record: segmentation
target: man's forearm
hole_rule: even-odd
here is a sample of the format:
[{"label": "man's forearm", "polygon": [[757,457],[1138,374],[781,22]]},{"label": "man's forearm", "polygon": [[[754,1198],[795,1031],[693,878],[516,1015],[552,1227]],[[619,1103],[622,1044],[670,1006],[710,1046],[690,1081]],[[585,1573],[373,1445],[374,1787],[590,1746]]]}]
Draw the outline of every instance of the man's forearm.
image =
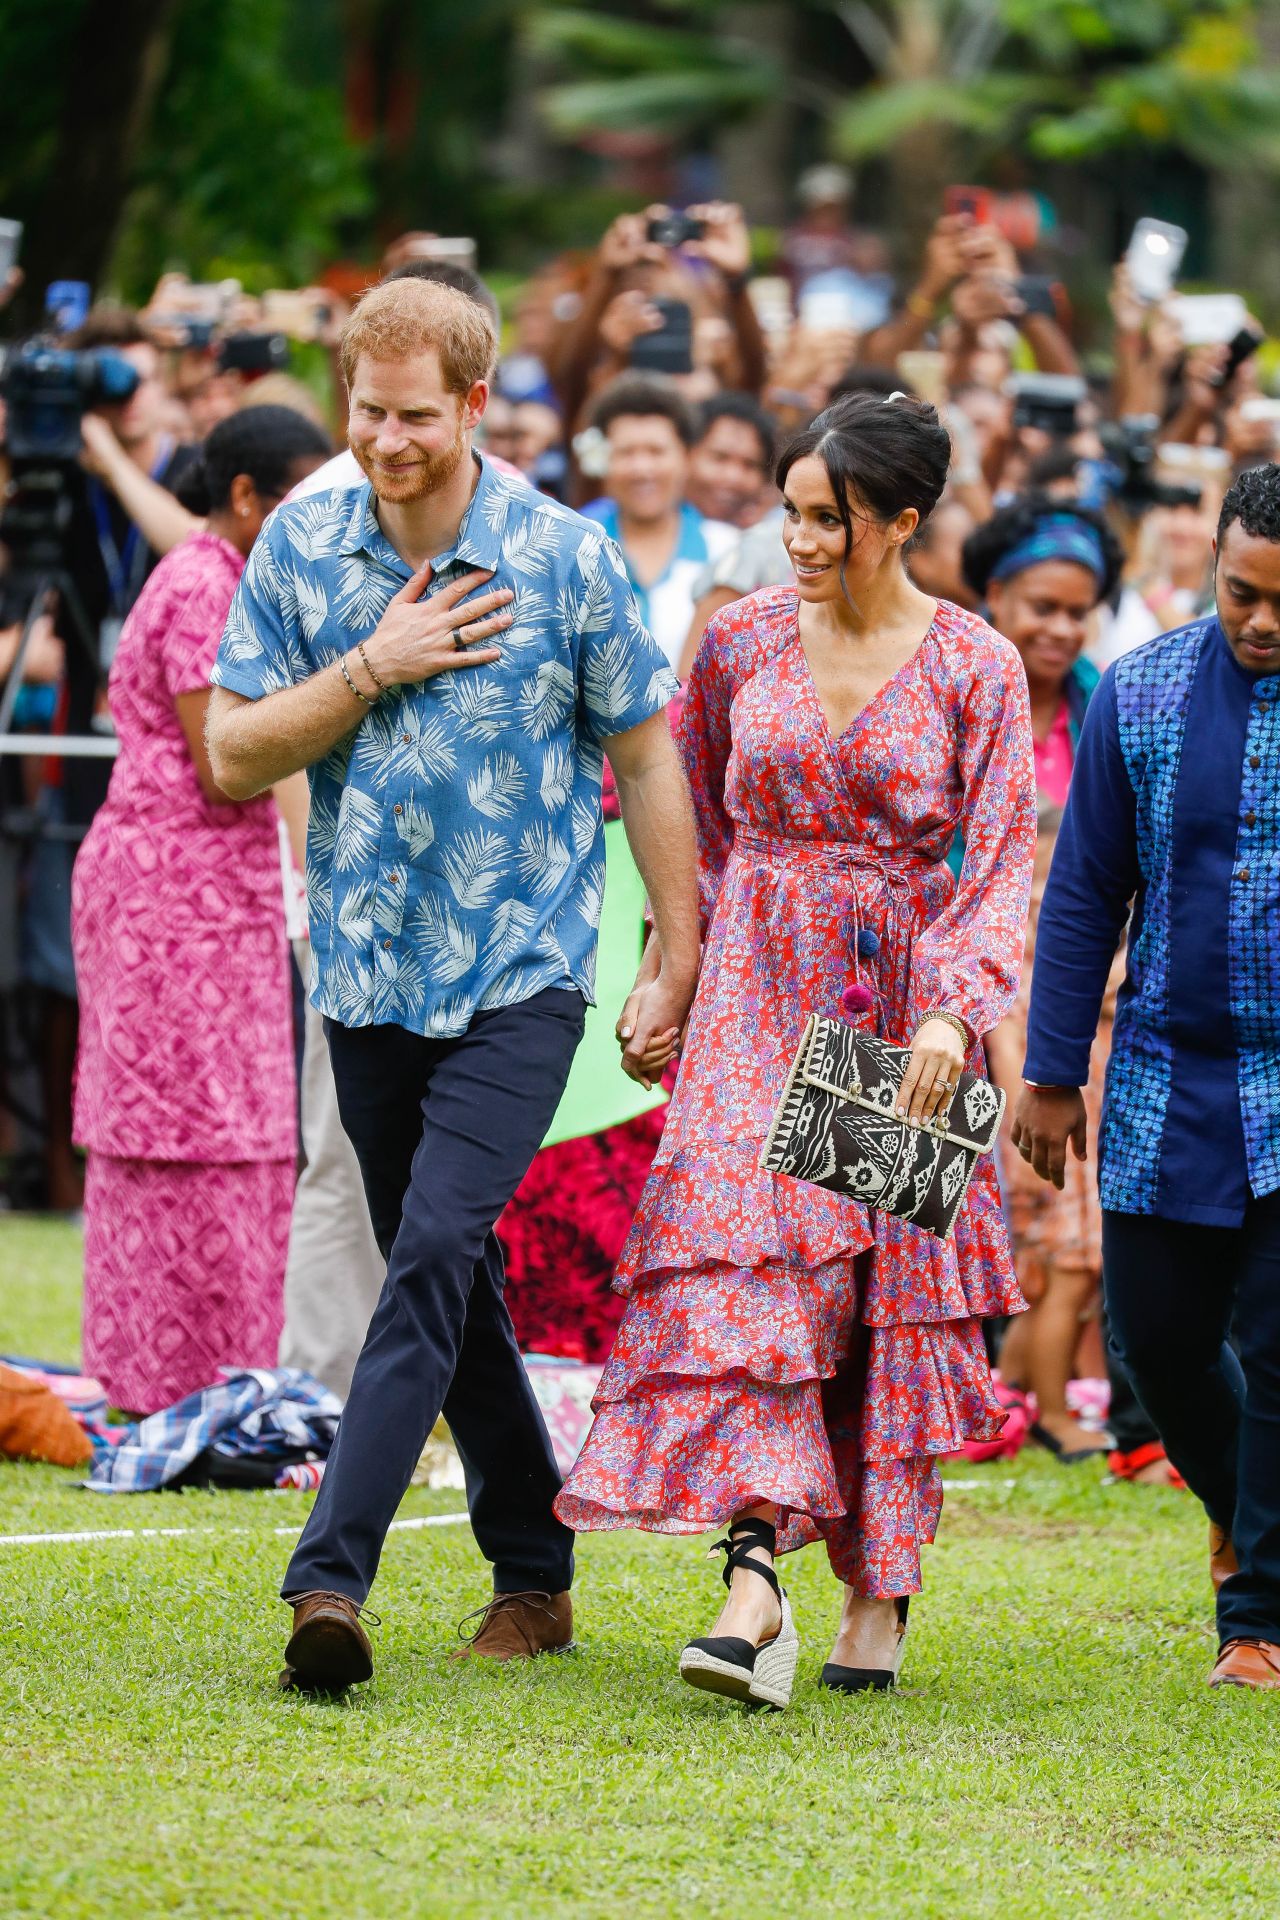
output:
[{"label": "man's forearm", "polygon": [[254,700],[214,687],[205,732],[214,779],[231,798],[244,801],[315,763],[355,729],[367,710],[350,691],[336,662],[296,686]]},{"label": "man's forearm", "polygon": [[633,770],[623,770],[611,755],[627,837],[650,899],[663,966],[692,977],[696,973],[699,950],[698,926],[697,862],[691,803],[670,735],[663,735],[664,745]]}]

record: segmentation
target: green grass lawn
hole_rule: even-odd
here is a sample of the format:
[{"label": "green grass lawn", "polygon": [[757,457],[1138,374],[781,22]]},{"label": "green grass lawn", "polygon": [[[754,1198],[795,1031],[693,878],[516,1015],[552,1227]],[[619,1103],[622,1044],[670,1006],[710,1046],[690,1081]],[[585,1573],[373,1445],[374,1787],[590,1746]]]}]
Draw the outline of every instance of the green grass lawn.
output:
[{"label": "green grass lawn", "polygon": [[[896,1696],[837,1700],[815,1686],[838,1596],[820,1552],[793,1557],[786,1572],[804,1645],[801,1683],[787,1715],[753,1716],[683,1687],[674,1672],[681,1640],[709,1626],[723,1589],[697,1544],[620,1535],[584,1539],[575,1594],[580,1653],[505,1671],[449,1662],[455,1622],[485,1595],[485,1569],[465,1525],[393,1533],[375,1592],[377,1679],[339,1706],[277,1696],[274,1686],[288,1615],[273,1595],[305,1496],[227,1493],[98,1498],[52,1468],[0,1467],[0,1533],[183,1527],[182,1535],[0,1547],[0,1916],[273,1916],[301,1920],[429,1916],[774,1915],[881,1920],[1122,1916],[1127,1920],[1231,1920],[1280,1912],[1276,1797],[1280,1700],[1204,1687],[1213,1647],[1203,1519],[1187,1494],[1104,1486],[1097,1467],[1064,1470],[1037,1454],[1009,1466],[948,1471],[967,1484],[950,1494]],[[74,1247],[63,1230],[0,1221],[0,1344],[74,1354]],[[401,1517],[450,1510],[456,1497],[412,1492]]]}]

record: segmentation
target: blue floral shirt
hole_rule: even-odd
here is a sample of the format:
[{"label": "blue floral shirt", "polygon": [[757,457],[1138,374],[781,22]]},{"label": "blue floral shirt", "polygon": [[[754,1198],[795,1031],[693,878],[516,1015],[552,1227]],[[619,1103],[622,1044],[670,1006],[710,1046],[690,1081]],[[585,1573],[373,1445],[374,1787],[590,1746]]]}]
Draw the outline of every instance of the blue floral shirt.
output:
[{"label": "blue floral shirt", "polygon": [[[454,546],[434,559],[428,597],[469,569],[493,569],[491,588],[511,588],[513,623],[497,637],[502,659],[397,688],[362,714],[352,733],[312,768],[307,868],[315,1006],[342,1025],[397,1024],[427,1037],[457,1036],[478,1011],[514,1004],[552,986],[576,988],[591,1002],[604,871],[601,789],[604,743],[662,711],[678,684],[641,620],[619,551],[597,526],[481,461],[478,485]],[[229,614],[213,676],[213,683],[254,700],[299,683],[369,636],[411,570],[380,530],[367,483],[287,502],[271,516],[253,550]]]}]

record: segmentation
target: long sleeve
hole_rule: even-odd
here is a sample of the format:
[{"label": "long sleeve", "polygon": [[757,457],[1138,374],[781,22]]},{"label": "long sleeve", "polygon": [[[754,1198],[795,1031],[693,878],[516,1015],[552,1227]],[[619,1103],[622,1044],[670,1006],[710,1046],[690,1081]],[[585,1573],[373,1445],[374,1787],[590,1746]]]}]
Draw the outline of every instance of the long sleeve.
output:
[{"label": "long sleeve", "polygon": [[1015,653],[1002,644],[999,658],[980,660],[966,693],[956,738],[956,755],[964,794],[960,817],[965,852],[955,894],[943,912],[917,936],[911,963],[916,1019],[933,1006],[959,1016],[977,1037],[991,1030],[1010,1009],[1016,993],[1024,950],[1036,841],[1036,789],[1029,704],[1024,671]]},{"label": "long sleeve", "polygon": [[1066,809],[1055,847],[1038,923],[1035,967],[1030,1000],[1025,1078],[1045,1086],[1082,1086],[1087,1083],[1091,1048],[1116,947],[1140,882],[1136,845],[1136,800],[1120,748],[1114,673],[1106,674],[1092,700],[1081,733]]},{"label": "long sleeve", "polygon": [[693,803],[698,855],[701,932],[705,938],[733,842],[734,829],[725,804],[726,775],[732,746],[730,712],[735,686],[727,668],[727,638],[718,615],[708,624],[687,682],[678,734],[678,745]]}]

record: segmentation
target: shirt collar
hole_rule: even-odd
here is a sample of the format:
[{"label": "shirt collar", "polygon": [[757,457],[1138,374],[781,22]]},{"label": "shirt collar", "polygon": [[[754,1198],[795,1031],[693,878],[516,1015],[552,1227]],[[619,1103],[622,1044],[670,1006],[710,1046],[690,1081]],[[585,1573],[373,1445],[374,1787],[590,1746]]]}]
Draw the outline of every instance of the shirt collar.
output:
[{"label": "shirt collar", "polygon": [[[647,591],[651,592],[666,583],[678,562],[685,561],[704,563],[709,557],[704,530],[704,516],[688,501],[681,503],[677,541],[667,564],[659,578],[651,582]],[[606,498],[593,513],[609,537],[621,545],[618,507],[611,498]],[[627,561],[627,570],[633,588],[640,588]]]},{"label": "shirt collar", "polygon": [[[501,557],[501,531],[508,503],[503,497],[507,483],[478,451],[473,456],[481,472],[453,545],[433,558],[433,572],[437,575],[454,563],[495,572]],[[371,484],[366,480],[355,490],[338,550],[344,557],[364,553],[404,574],[407,567],[379,526]]]}]

